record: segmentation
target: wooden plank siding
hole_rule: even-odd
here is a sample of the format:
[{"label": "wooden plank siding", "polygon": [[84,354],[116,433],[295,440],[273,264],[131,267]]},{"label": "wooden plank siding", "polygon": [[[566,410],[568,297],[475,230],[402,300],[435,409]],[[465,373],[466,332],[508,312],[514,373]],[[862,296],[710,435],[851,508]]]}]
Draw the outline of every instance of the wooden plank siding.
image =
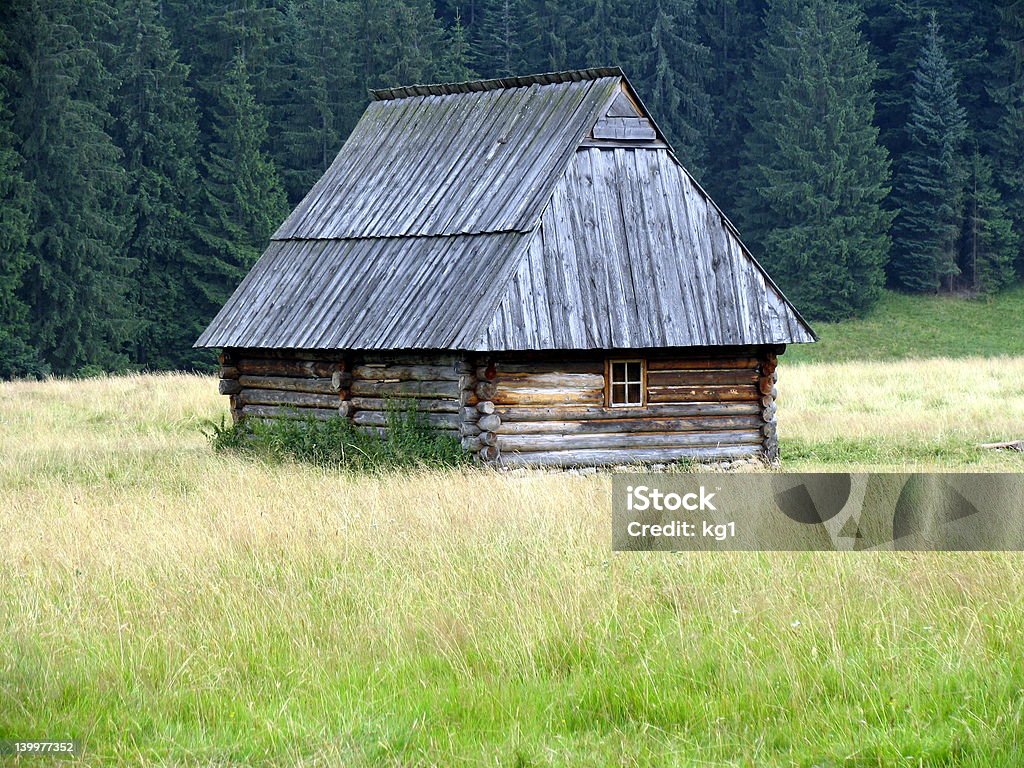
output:
[{"label": "wooden plank siding", "polygon": [[480,337],[464,337],[471,348],[481,351],[567,350],[783,344],[813,341],[813,334],[764,271],[738,241],[721,212],[666,149],[642,149],[615,146],[579,148],[551,193],[550,201],[516,268],[505,273],[507,285]]}]

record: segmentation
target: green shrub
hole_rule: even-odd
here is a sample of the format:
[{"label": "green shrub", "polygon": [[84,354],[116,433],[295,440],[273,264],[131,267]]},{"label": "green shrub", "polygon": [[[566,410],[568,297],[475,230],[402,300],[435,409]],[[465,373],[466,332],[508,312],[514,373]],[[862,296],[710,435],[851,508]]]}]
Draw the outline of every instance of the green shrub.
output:
[{"label": "green shrub", "polygon": [[471,457],[454,437],[439,433],[430,427],[424,415],[417,411],[414,404],[406,402],[394,402],[388,404],[386,429],[382,435],[356,426],[350,421],[339,417],[324,420],[303,416],[297,408],[292,419],[252,420],[233,425],[224,422],[210,424],[207,434],[216,450],[231,451],[275,461],[299,461],[315,465],[359,472],[377,472],[410,468],[449,468],[470,463]]},{"label": "green shrub", "polygon": [[42,361],[36,350],[19,338],[0,328],[0,380],[7,380],[19,378],[34,379],[42,379],[51,374],[49,365]]}]

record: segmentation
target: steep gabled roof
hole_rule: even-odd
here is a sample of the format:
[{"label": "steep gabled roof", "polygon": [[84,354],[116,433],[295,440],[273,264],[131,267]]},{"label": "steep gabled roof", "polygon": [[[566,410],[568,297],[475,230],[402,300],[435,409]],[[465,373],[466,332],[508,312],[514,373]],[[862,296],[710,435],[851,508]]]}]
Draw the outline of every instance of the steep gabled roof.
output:
[{"label": "steep gabled roof", "polygon": [[414,86],[378,91],[331,167],[275,233],[270,246],[199,339],[195,346],[321,349],[583,349],[803,342],[814,340],[813,333],[740,242],[731,224],[677,161],[619,69],[596,69],[457,84]]}]

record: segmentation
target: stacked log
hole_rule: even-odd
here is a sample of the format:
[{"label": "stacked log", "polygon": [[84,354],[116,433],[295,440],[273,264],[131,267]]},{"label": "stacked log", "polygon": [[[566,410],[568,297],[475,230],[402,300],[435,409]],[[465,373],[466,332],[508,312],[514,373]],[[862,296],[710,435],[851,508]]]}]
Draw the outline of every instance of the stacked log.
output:
[{"label": "stacked log", "polygon": [[522,357],[492,364],[494,418],[478,416],[482,436],[493,429],[497,436],[495,455],[505,465],[567,466],[613,464],[675,460],[683,458],[714,459],[760,455],[765,441],[759,356],[754,352],[732,356],[654,357],[647,361],[646,403],[641,406],[616,407],[605,403],[605,360],[563,362],[531,361]]},{"label": "stacked log", "polygon": [[607,405],[604,356],[592,360],[558,361],[525,355],[481,360],[454,353],[382,353],[357,357],[341,353],[230,349],[222,352],[219,390],[231,398],[232,419],[303,417],[325,419],[340,415],[367,431],[385,435],[389,410],[397,400],[412,404],[431,427],[461,439],[463,448],[486,462],[551,466],[618,464],[686,458],[709,459],[762,455],[772,461],[779,456],[776,428],[777,360],[776,350],[753,351],[722,356],[657,355],[647,360],[645,405],[621,407]]},{"label": "stacked log", "polygon": [[229,349],[222,352],[220,392],[232,396],[232,419],[257,418],[261,419],[298,417],[324,419],[347,415],[350,378],[341,353],[327,353],[320,351],[294,351],[287,354],[278,350]]},{"label": "stacked log", "polygon": [[230,412],[233,423],[238,423],[242,418],[242,405],[239,398],[241,387],[238,381],[239,373],[236,363],[236,358],[233,350],[225,349],[220,353],[218,358],[220,366],[218,389],[220,394],[229,396]]},{"label": "stacked log", "polygon": [[758,389],[761,396],[760,402],[761,410],[764,457],[769,461],[774,462],[779,459],[779,449],[775,416],[776,412],[777,384],[778,377],[777,368],[777,354],[773,351],[769,351],[762,357],[759,367]]},{"label": "stacked log", "polygon": [[380,353],[364,356],[352,369],[350,412],[353,423],[369,431],[385,436],[388,422],[388,410],[398,404],[406,404],[422,414],[428,425],[441,432],[463,438],[462,428],[464,420],[462,410],[466,391],[470,386],[469,367],[460,354],[438,354]]},{"label": "stacked log", "polygon": [[474,453],[481,461],[495,461],[498,457],[497,441],[494,432],[494,404],[492,399],[496,391],[494,380],[495,370],[489,363],[477,364],[467,360],[460,401],[463,405],[461,412],[463,420],[460,429],[463,436],[462,444],[464,449]]},{"label": "stacked log", "polygon": [[665,403],[716,402],[749,402],[757,399],[758,362],[757,358],[744,356],[733,358],[712,358],[651,360],[648,364],[647,382],[648,402],[652,404]]}]

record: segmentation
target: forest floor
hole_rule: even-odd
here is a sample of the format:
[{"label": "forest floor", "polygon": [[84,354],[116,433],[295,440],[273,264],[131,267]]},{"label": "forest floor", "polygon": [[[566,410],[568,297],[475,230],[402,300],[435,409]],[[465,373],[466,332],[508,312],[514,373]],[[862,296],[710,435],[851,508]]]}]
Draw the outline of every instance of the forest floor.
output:
[{"label": "forest floor", "polygon": [[[475,469],[362,478],[299,465],[262,463],[212,451],[200,427],[226,410],[212,377],[161,375],[0,385],[0,738],[77,738],[85,748],[84,764],[155,765],[816,765],[1011,764],[1024,743],[1024,575],[1018,554],[933,553],[644,555],[610,552],[609,475],[504,474]],[[975,443],[1024,437],[1024,357],[780,367],[780,428],[786,469],[914,468],[1024,471],[1024,454],[977,450]]]}]

